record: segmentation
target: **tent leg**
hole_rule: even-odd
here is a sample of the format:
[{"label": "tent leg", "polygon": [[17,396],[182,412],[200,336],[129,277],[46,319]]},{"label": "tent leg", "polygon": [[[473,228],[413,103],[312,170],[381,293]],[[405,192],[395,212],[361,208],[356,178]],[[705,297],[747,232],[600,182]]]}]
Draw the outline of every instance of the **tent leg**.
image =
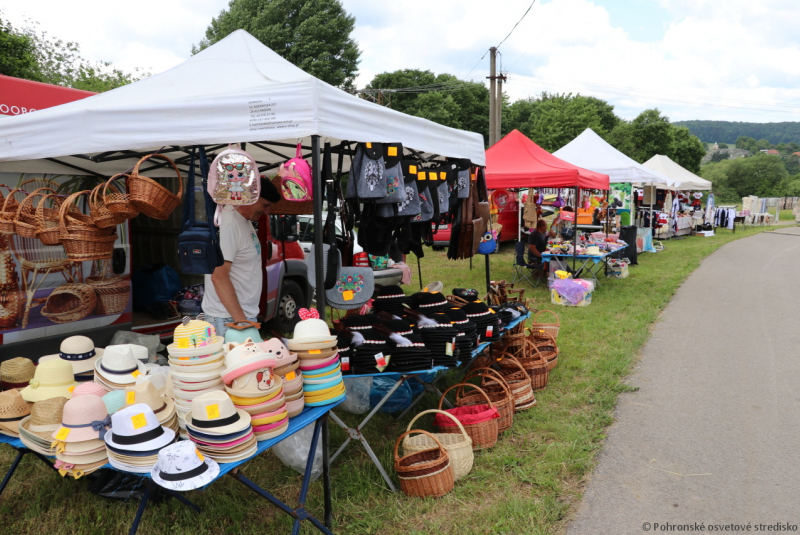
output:
[{"label": "tent leg", "polygon": [[420,257],[417,257],[418,271],[420,290],[422,290],[423,286],[422,277]]},{"label": "tent leg", "polygon": [[484,255],[485,261],[485,268],[486,282],[487,294],[490,290],[490,286],[491,286],[490,282],[491,276],[490,259],[490,255],[486,254],[488,255]]},{"label": "tent leg", "polygon": [[[312,138],[312,181],[313,187],[312,191],[314,227],[314,241],[313,246],[315,251],[316,275],[316,288],[321,289],[325,287],[324,271],[323,232],[324,231],[322,217],[323,195],[323,187],[321,170],[320,147],[320,137],[315,134]],[[316,291],[317,309],[320,315],[320,319],[325,320],[326,312],[326,297],[324,291]]]}]

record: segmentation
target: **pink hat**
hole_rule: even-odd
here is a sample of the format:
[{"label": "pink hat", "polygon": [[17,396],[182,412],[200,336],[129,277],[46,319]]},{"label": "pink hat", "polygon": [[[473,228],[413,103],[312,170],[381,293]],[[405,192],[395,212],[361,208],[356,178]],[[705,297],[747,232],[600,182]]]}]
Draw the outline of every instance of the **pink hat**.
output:
[{"label": "pink hat", "polygon": [[274,368],[276,365],[276,360],[263,352],[261,348],[248,337],[245,342],[241,344],[236,344],[232,342],[226,345],[227,353],[225,357],[225,371],[222,377],[225,383],[229,384],[235,379],[241,376],[263,368]]},{"label": "pink hat", "polygon": [[94,395],[102,398],[107,392],[100,384],[90,381],[81,384],[74,389],[72,395],[74,397],[82,395]]},{"label": "pink hat", "polygon": [[67,401],[63,409],[62,424],[51,436],[56,440],[66,442],[79,442],[97,439],[103,440],[106,431],[111,422],[106,406],[102,398],[94,395],[82,395]]}]

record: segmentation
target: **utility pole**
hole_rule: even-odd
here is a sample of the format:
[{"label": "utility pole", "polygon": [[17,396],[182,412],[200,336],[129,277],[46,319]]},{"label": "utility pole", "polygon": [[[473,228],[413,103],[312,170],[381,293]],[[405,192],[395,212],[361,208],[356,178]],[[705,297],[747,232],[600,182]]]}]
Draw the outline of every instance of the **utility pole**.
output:
[{"label": "utility pole", "polygon": [[491,47],[490,50],[490,100],[489,104],[490,108],[489,113],[489,147],[493,146],[497,141],[496,136],[496,130],[497,119],[496,114],[497,110],[496,101],[496,55],[497,51],[496,47]]},{"label": "utility pole", "polygon": [[498,142],[502,136],[501,121],[502,122],[503,84],[505,78],[501,72],[497,80],[497,93],[495,99],[496,106],[495,117],[495,142]]}]

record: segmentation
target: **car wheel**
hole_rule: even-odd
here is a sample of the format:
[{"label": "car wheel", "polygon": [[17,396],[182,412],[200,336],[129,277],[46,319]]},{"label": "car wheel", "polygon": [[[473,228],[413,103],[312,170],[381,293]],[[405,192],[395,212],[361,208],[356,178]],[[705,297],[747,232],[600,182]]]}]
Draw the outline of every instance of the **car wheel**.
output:
[{"label": "car wheel", "polygon": [[284,281],[282,286],[275,317],[271,322],[273,327],[282,332],[291,332],[296,324],[299,320],[298,310],[303,307],[305,302],[303,291],[296,282],[290,280]]}]

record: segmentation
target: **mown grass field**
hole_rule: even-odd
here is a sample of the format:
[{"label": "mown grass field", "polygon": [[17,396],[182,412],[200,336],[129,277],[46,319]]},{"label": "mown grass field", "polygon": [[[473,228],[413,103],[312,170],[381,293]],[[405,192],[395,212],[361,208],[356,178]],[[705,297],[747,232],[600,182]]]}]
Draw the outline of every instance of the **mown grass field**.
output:
[{"label": "mown grass field", "polygon": [[[680,285],[708,254],[732,240],[748,237],[771,228],[751,227],[744,231],[719,230],[714,238],[691,238],[666,242],[663,253],[639,255],[639,265],[631,267],[629,279],[603,281],[588,308],[551,307],[545,288],[527,289],[525,295],[536,299],[539,308],[554,308],[561,318],[559,366],[551,373],[549,388],[537,394],[538,406],[517,415],[513,429],[505,433],[493,450],[476,452],[473,472],[457,484],[454,492],[440,499],[414,499],[389,491],[362,448],[352,443],[332,467],[335,532],[350,534],[400,533],[413,534],[560,534],[579,497],[611,420],[618,393],[628,390],[624,380],[650,332],[650,327]],[[7,534],[107,534],[127,532],[139,502],[110,500],[88,493],[86,480],[63,479],[33,458],[26,458],[0,499],[0,527]],[[188,497],[205,509],[200,516],[173,500],[148,506],[140,527],[140,534],[242,534],[289,533],[289,518],[230,477],[222,479],[207,490],[190,492]],[[455,287],[484,287],[483,257],[477,257],[471,270],[468,261],[450,262],[443,253],[427,250],[422,262],[423,282],[443,280],[447,291]],[[291,504],[299,491],[300,477],[269,452],[243,465],[243,474]],[[366,430],[366,437],[391,472],[393,446],[413,415],[399,421],[379,413]],[[507,244],[490,258],[493,279],[513,280],[513,245]],[[322,515],[322,484],[314,483],[309,496],[308,508]],[[8,446],[0,446],[0,469],[5,472],[16,453]],[[344,440],[344,433],[331,423],[331,451]],[[434,407],[437,401],[428,395],[413,413]],[[406,292],[418,291],[416,259],[408,259],[416,278]],[[363,417],[338,412],[352,425]]]}]

